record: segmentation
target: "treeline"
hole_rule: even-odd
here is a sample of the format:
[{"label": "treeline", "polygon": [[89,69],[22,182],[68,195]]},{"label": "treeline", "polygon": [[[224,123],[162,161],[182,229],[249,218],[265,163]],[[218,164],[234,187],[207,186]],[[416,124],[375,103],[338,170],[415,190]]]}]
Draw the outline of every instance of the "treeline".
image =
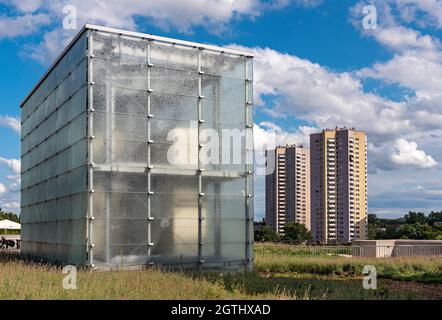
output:
[{"label": "treeline", "polygon": [[428,240],[442,240],[442,211],[438,212],[432,211],[429,215],[419,212],[410,212],[401,218],[395,219],[386,219],[380,218],[373,214],[368,214],[368,235],[369,239],[405,239]]},{"label": "treeline", "polygon": [[255,223],[256,228],[254,235],[255,241],[262,242],[276,242],[295,243],[299,243],[308,241],[312,240],[312,236],[310,231],[302,224],[295,222],[289,222],[285,227],[285,235],[282,236],[277,234],[274,229],[268,226],[263,223]]},{"label": "treeline", "polygon": [[19,223],[20,223],[20,219],[18,215],[14,213],[4,212],[1,207],[0,210],[0,220],[9,219],[7,220],[13,221]]}]

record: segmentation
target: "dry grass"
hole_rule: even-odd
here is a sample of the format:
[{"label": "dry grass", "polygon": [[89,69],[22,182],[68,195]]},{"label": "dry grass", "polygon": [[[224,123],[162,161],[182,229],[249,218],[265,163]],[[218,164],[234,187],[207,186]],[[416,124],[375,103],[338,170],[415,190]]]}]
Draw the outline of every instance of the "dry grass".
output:
[{"label": "dry grass", "polygon": [[14,257],[4,254],[0,259],[0,299],[142,299],[276,299],[295,298],[287,296],[282,292],[276,291],[253,295],[242,292],[234,288],[227,290],[222,281],[197,277],[181,272],[169,272],[153,268],[136,271],[124,271],[94,272],[80,269],[77,273],[77,290],[64,290],[62,284],[63,274],[61,268],[45,265],[24,262]]},{"label": "dry grass", "polygon": [[432,274],[435,278],[440,277],[442,269],[442,258],[362,259],[335,257],[319,257],[313,258],[281,255],[276,253],[268,254],[256,254],[255,273],[224,274],[193,274],[186,272],[171,272],[153,268],[137,271],[120,271],[102,272],[78,270],[77,290],[64,290],[62,284],[63,275],[60,268],[21,261],[16,256],[0,255],[0,299],[184,299],[210,299],[214,300],[231,299],[416,299],[424,297],[417,290],[408,292],[398,289],[390,283],[380,281],[379,290],[363,290],[360,274],[363,266],[367,264],[377,265],[380,276],[392,279],[411,280],[405,277],[420,277],[428,280]]}]

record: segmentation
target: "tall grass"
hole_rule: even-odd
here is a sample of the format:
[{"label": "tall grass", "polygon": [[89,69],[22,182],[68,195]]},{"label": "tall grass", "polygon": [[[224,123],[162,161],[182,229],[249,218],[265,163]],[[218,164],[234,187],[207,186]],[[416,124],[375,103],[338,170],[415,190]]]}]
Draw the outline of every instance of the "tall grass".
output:
[{"label": "tall grass", "polygon": [[372,265],[376,267],[378,276],[382,278],[387,278],[396,280],[415,281],[431,283],[442,283],[442,256],[422,257],[371,258],[330,256],[310,257],[306,256],[290,255],[286,253],[286,248],[279,249],[273,245],[270,252],[265,245],[255,251],[255,269],[260,272],[269,273],[285,273],[289,272],[293,273],[321,275],[334,275],[361,276],[364,265]]},{"label": "tall grass", "polygon": [[362,288],[361,271],[364,265],[371,264],[376,266],[381,277],[393,279],[426,281],[430,282],[439,281],[442,270],[442,258],[423,258],[367,259],[336,257],[303,257],[287,255],[276,252],[270,253],[257,251],[255,258],[255,271],[251,273],[233,273],[228,274],[212,273],[173,272],[157,268],[134,271],[119,271],[101,272],[78,269],[77,290],[64,290],[62,284],[63,274],[61,268],[52,266],[25,262],[12,255],[0,255],[0,299],[186,299],[211,299],[215,300],[230,299],[408,299],[423,298],[417,293],[390,289],[389,285],[379,282],[379,290],[366,290]]},{"label": "tall grass", "polygon": [[349,299],[403,299],[414,298],[408,295],[391,292],[383,288],[375,291],[364,290],[359,280],[313,279],[302,277],[262,277],[259,273],[215,274],[191,274],[184,272],[170,272],[158,269],[149,269],[137,271],[114,271],[106,272],[78,271],[77,290],[65,290],[62,286],[63,275],[60,268],[44,265],[30,264],[20,261],[10,261],[2,264],[0,271],[0,299],[106,299],[181,299],[185,300],[200,299],[220,300],[227,299]]},{"label": "tall grass", "polygon": [[170,272],[156,268],[134,271],[116,271],[102,272],[82,270],[77,271],[77,290],[65,290],[62,285],[62,279],[66,276],[59,267],[25,262],[10,256],[1,255],[0,260],[0,299],[182,299],[186,300],[191,299],[275,299],[288,298],[278,292],[266,292],[262,294],[250,295],[239,290],[228,290],[223,286],[223,282],[210,280],[203,277],[194,277],[184,272]]}]

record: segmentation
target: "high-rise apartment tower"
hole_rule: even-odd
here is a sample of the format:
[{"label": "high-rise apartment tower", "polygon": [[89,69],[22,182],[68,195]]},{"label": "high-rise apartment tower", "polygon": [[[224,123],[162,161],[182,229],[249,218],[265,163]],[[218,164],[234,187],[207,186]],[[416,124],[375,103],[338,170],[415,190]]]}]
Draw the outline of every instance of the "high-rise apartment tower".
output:
[{"label": "high-rise apartment tower", "polygon": [[289,145],[277,147],[275,150],[267,150],[266,155],[268,164],[274,162],[274,170],[272,174],[266,176],[266,223],[273,228],[279,234],[284,234],[286,224],[293,221],[303,224],[310,230],[310,157],[309,150],[302,146]]},{"label": "high-rise apartment tower", "polygon": [[367,144],[365,132],[344,128],[331,130],[327,129],[310,136],[310,143],[311,153],[310,157],[311,175],[311,212],[312,234],[314,240],[324,243],[348,243],[354,239],[367,239]]}]

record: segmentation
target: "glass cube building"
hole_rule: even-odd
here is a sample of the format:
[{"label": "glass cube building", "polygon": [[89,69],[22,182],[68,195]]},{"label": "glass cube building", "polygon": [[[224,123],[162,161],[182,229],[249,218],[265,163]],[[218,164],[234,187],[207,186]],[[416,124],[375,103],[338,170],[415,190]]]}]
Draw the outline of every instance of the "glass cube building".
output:
[{"label": "glass cube building", "polygon": [[22,189],[21,193],[22,253],[25,257],[60,264],[86,265],[95,268],[114,268],[155,264],[195,268],[250,269],[253,261],[253,121],[252,116],[253,54],[234,49],[224,48],[86,24],[22,103]]}]

